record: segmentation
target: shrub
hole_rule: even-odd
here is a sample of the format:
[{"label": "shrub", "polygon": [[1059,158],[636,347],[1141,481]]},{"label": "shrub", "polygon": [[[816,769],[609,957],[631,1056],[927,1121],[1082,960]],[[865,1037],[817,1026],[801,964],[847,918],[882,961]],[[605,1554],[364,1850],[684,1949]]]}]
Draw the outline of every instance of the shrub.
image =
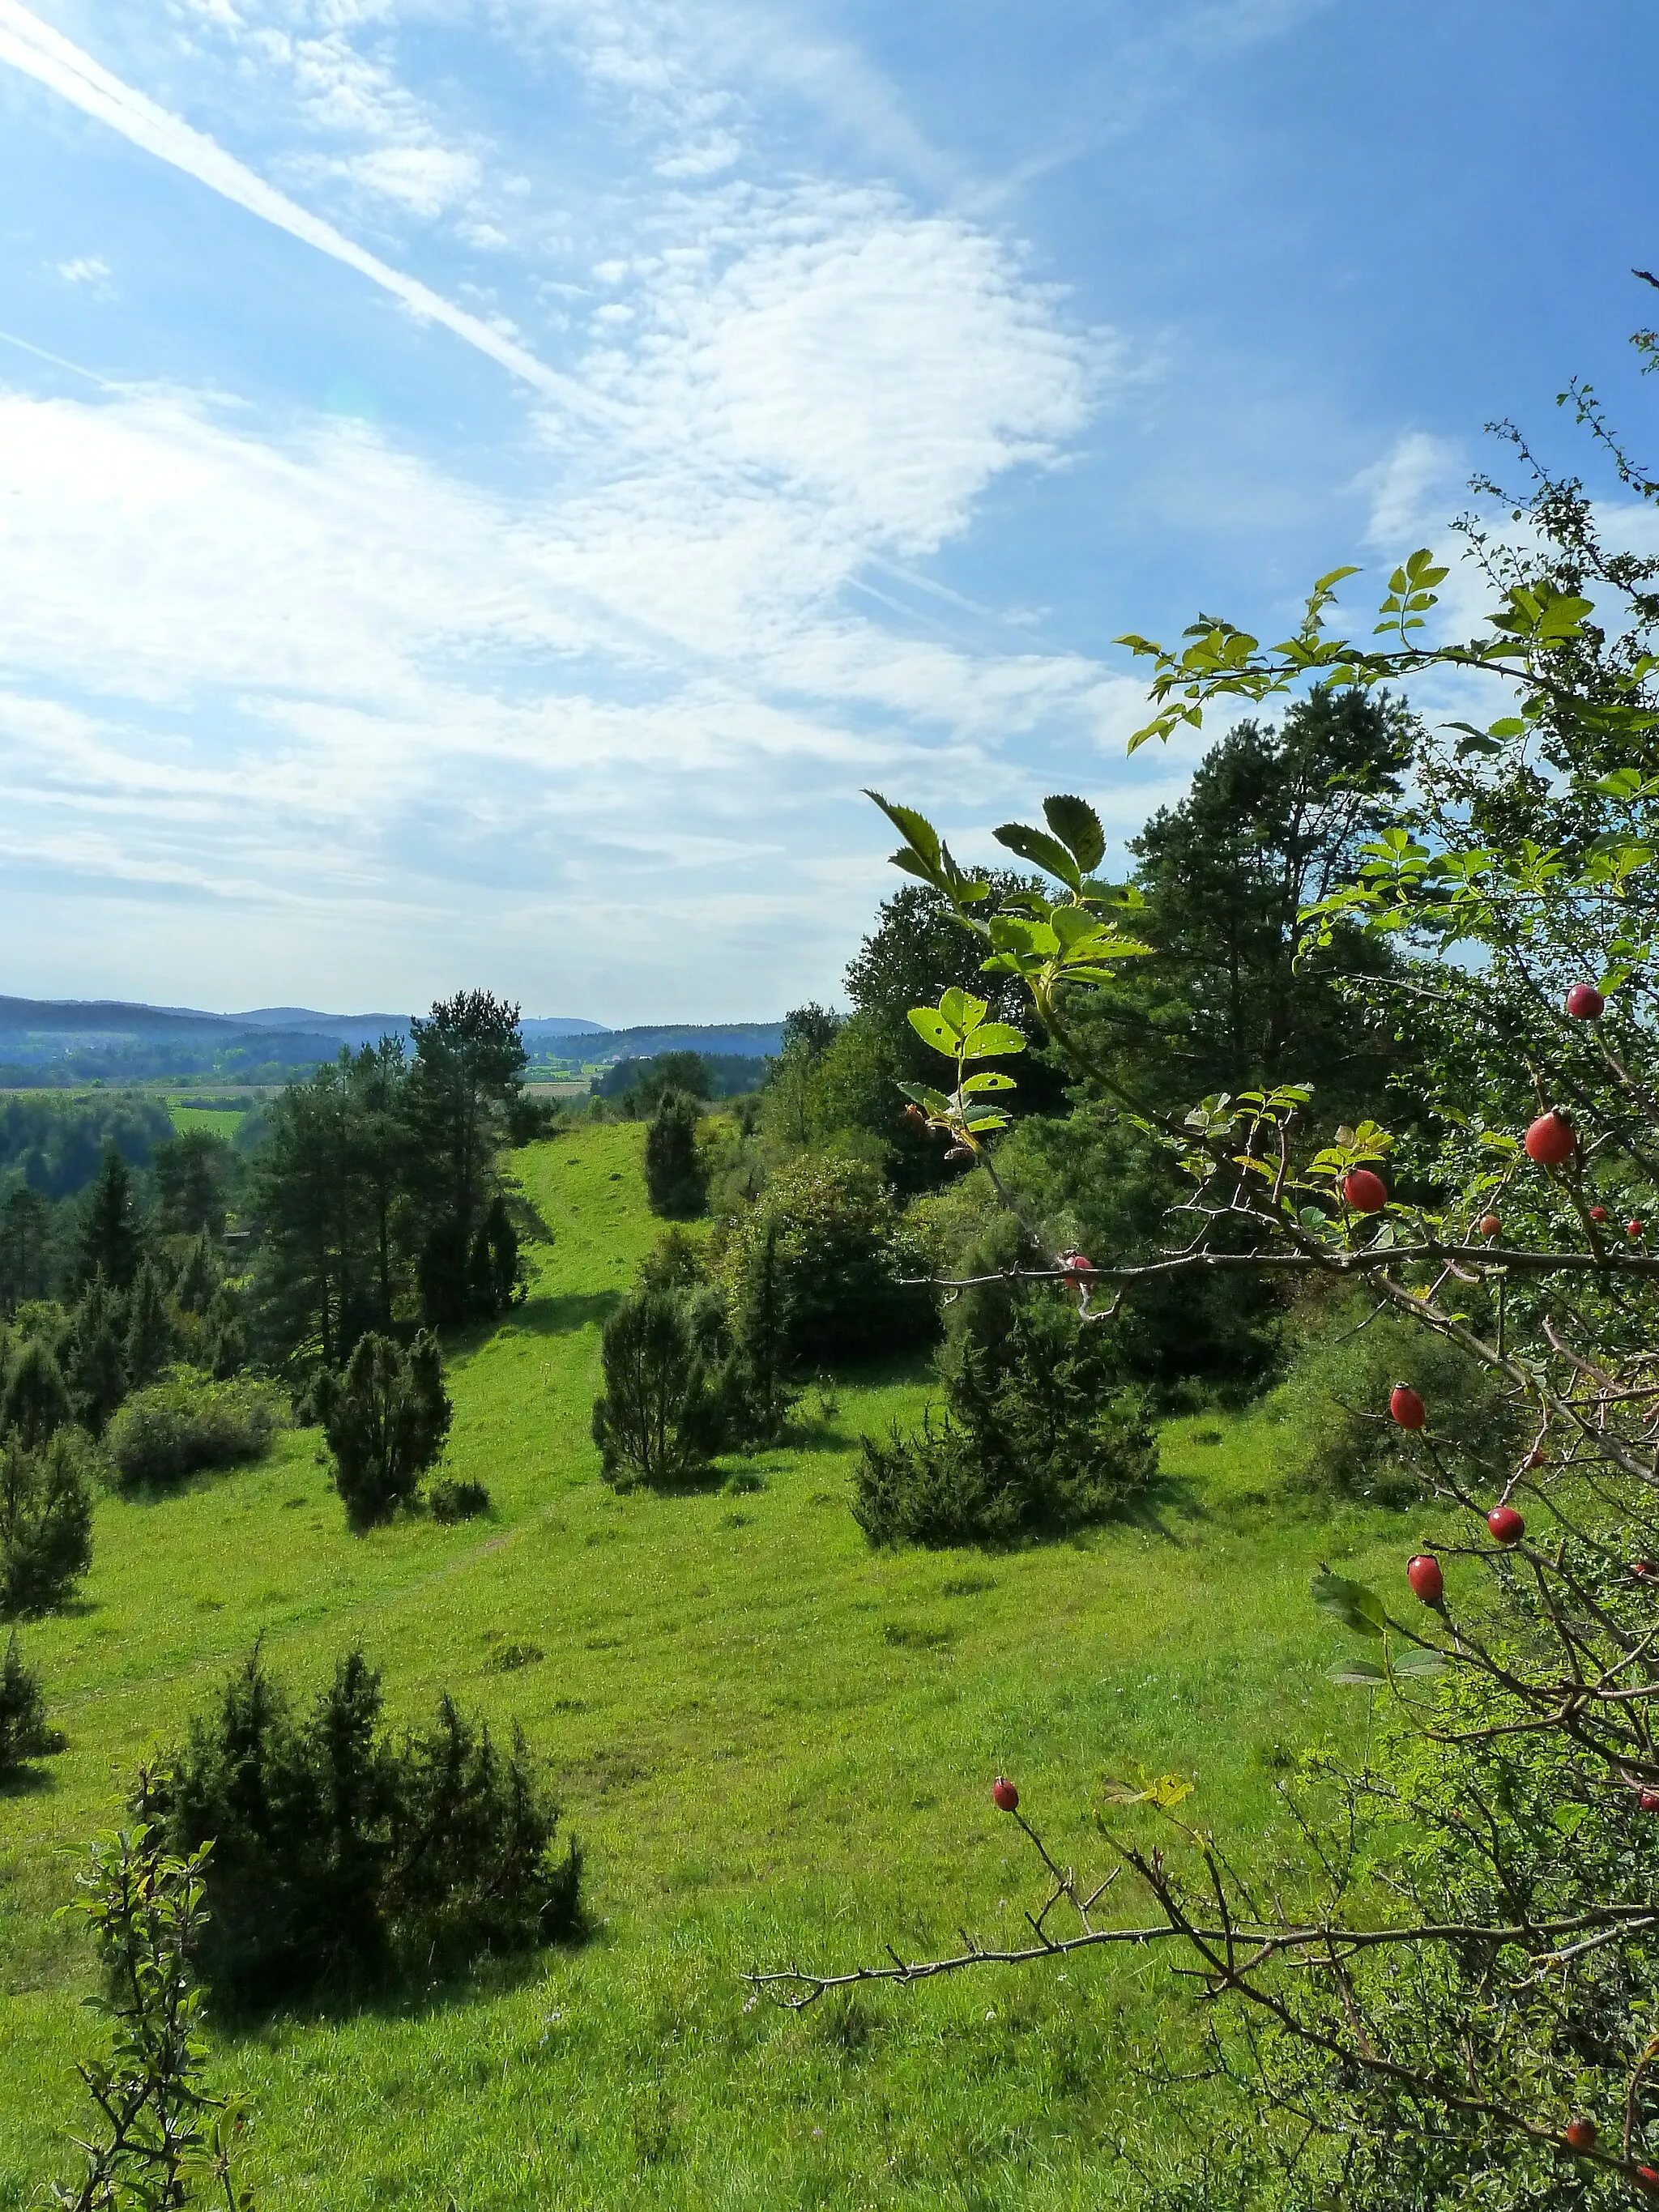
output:
[{"label": "shrub", "polygon": [[464,1963],[486,1946],[517,1950],[578,1931],[580,1856],[574,1845],[555,1852],[556,1814],[517,1728],[507,1754],[443,1696],[431,1729],[393,1738],[384,1726],[380,1676],[358,1651],[339,1660],[331,1682],[301,1712],[256,1651],[226,1683],[216,1708],[192,1721],[186,1741],[166,1769],[141,1778],[136,1808],[167,1850],[185,1853],[215,1838],[204,1874],[209,1918],[197,1937],[196,1958],[207,1980],[230,2002],[249,2007],[320,1987],[354,1987]]},{"label": "shrub", "polygon": [[1507,1468],[1521,1442],[1516,1406],[1498,1380],[1454,1344],[1387,1311],[1377,1315],[1362,1296],[1336,1300],[1310,1322],[1284,1382],[1270,1395],[1264,1410],[1282,1429],[1284,1454],[1310,1488],[1398,1505],[1421,1493],[1402,1432],[1386,1415],[1391,1385],[1406,1379],[1435,1407],[1437,1444],[1462,1474],[1486,1455]]},{"label": "shrub", "polygon": [[122,1482],[129,1486],[167,1484],[201,1470],[227,1467],[259,1456],[267,1447],[276,1419],[268,1396],[252,1384],[211,1381],[187,1370],[129,1396],[114,1413],[106,1433],[106,1447]]},{"label": "shrub", "polygon": [[668,1218],[693,1218],[707,1211],[708,1172],[697,1148],[700,1116],[694,1103],[681,1092],[671,1090],[663,1094],[647,1131],[644,1153],[644,1169],[648,1204],[654,1213]]},{"label": "shrub", "polygon": [[779,1171],[754,1206],[739,1218],[726,1244],[726,1264],[733,1310],[740,1316],[757,1303],[762,1271],[771,1271],[778,1356],[789,1370],[808,1370],[920,1342],[933,1328],[933,1305],[925,1290],[902,1283],[900,1277],[924,1272],[878,1175],[865,1162],[810,1155]]},{"label": "shrub", "polygon": [[853,1510],[872,1544],[1006,1543],[1031,1535],[1055,1534],[1107,1519],[1152,1485],[1158,1473],[1158,1449],[1138,1394],[1113,1389],[1112,1353],[1098,1327],[1085,1326],[1061,1298],[1046,1296],[1018,1304],[1000,1346],[963,1342],[944,1367],[947,1407],[938,1426],[927,1417],[919,1432],[865,1439]]},{"label": "shrub", "polygon": [[446,1479],[434,1484],[429,1494],[428,1504],[433,1518],[443,1524],[453,1523],[487,1514],[490,1510],[490,1493],[485,1486],[476,1481]]},{"label": "shrub", "polygon": [[475,1234],[469,1257],[468,1285],[474,1310],[493,1319],[524,1295],[520,1280],[520,1242],[504,1198],[499,1193],[492,1199]]},{"label": "shrub", "polygon": [[26,1760],[63,1749],[63,1737],[47,1725],[44,1692],[38,1670],[24,1664],[15,1630],[9,1640],[3,1663],[0,1665],[0,1780],[13,1777]]},{"label": "shrub", "polygon": [[36,1337],[24,1343],[11,1363],[0,1398],[0,1433],[15,1433],[28,1449],[42,1447],[58,1430],[70,1424],[73,1415],[69,1392],[52,1346]]},{"label": "shrub", "polygon": [[88,1454],[85,1437],[74,1430],[61,1430],[40,1451],[32,1451],[14,1438],[0,1449],[0,1618],[45,1613],[64,1603],[89,1566],[91,1559],[91,1492],[87,1473]]},{"label": "shrub", "polygon": [[723,1439],[726,1424],[719,1380],[718,1347],[724,1321],[717,1294],[647,1287],[632,1295],[608,1318],[602,1338],[603,1393],[593,1407],[592,1436],[601,1452],[604,1477],[620,1489],[641,1481],[659,1487],[698,1477]]},{"label": "shrub", "polygon": [[447,1436],[453,1409],[442,1380],[441,1355],[435,1336],[422,1330],[406,1351],[383,1335],[371,1333],[360,1339],[339,1384],[326,1394],[324,1424],[327,1442],[336,1459],[335,1481],[353,1526],[364,1526],[387,1516],[398,1504],[411,1498],[423,1473],[437,1460]]}]

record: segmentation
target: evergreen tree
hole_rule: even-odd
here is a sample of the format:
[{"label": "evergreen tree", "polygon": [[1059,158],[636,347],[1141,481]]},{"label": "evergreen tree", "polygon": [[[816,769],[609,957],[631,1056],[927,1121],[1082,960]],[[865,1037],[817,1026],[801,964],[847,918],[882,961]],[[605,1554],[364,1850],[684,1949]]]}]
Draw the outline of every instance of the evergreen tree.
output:
[{"label": "evergreen tree", "polygon": [[69,1391],[52,1346],[37,1338],[27,1340],[13,1360],[0,1394],[0,1435],[15,1435],[27,1448],[33,1449],[44,1446],[58,1430],[70,1423],[73,1414]]},{"label": "evergreen tree", "polygon": [[469,1265],[469,1286],[472,1304],[477,1310],[492,1318],[507,1310],[519,1292],[519,1239],[504,1198],[498,1193],[492,1200],[477,1231]]},{"label": "evergreen tree", "polygon": [[38,1670],[24,1664],[15,1630],[9,1638],[3,1662],[0,1664],[0,1781],[12,1778],[26,1760],[62,1749],[62,1739],[47,1724],[44,1692]]},{"label": "evergreen tree", "polygon": [[33,1453],[14,1437],[0,1447],[0,1618],[47,1612],[63,1603],[88,1570],[91,1559],[91,1497],[81,1456],[69,1431],[59,1431],[42,1450]]},{"label": "evergreen tree", "polygon": [[263,1331],[283,1356],[314,1351],[329,1367],[344,1359],[375,1315],[375,1218],[362,1182],[363,1134],[349,1053],[283,1092],[270,1108],[269,1133],[254,1162],[252,1201],[261,1231],[255,1267],[255,1302]]},{"label": "evergreen tree", "polygon": [[648,1203],[653,1213],[671,1218],[691,1218],[707,1210],[708,1172],[698,1150],[699,1115],[694,1103],[678,1091],[665,1093],[647,1131],[644,1155],[644,1169]]},{"label": "evergreen tree", "polygon": [[777,1221],[767,1221],[758,1248],[738,1285],[732,1321],[735,1344],[731,1395],[744,1440],[754,1444],[772,1444],[781,1434],[798,1395],[787,1384],[790,1340],[782,1268],[779,1260]]},{"label": "evergreen tree", "polygon": [[114,1290],[125,1291],[137,1269],[142,1243],[130,1169],[113,1142],[106,1146],[101,1165],[82,1202],[76,1273],[79,1282],[87,1285],[100,1275]]},{"label": "evergreen tree", "polygon": [[696,1327],[695,1295],[665,1288],[645,1288],[626,1300],[607,1320],[602,1337],[603,1393],[592,1409],[592,1435],[600,1449],[605,1478],[620,1488],[639,1481],[655,1486],[671,1485],[699,1475],[720,1443],[724,1407]]},{"label": "evergreen tree", "polygon": [[125,1302],[100,1274],[91,1282],[74,1311],[61,1353],[61,1362],[79,1421],[94,1433],[100,1432],[126,1393],[125,1346],[127,1322]]},{"label": "evergreen tree", "polygon": [[183,1312],[199,1316],[206,1314],[222,1283],[222,1274],[214,1243],[205,1228],[195,1236],[179,1269],[173,1296]]},{"label": "evergreen tree", "polygon": [[47,1199],[26,1184],[19,1184],[8,1194],[0,1212],[0,1309],[9,1316],[21,1303],[46,1297],[51,1287],[51,1242],[52,1207]]},{"label": "evergreen tree", "polygon": [[423,1309],[429,1322],[447,1324],[462,1319],[470,1302],[469,1268],[478,1225],[495,1190],[496,1159],[509,1106],[520,1092],[526,1057],[520,1032],[520,1008],[483,991],[468,991],[434,1006],[429,1018],[411,1024],[416,1054],[404,1097],[411,1143],[411,1180],[420,1199],[423,1220],[419,1271]]},{"label": "evergreen tree", "polygon": [[155,1267],[147,1260],[139,1267],[127,1299],[128,1324],[125,1349],[125,1364],[130,1389],[138,1389],[151,1382],[175,1354],[176,1334],[164,1284]]},{"label": "evergreen tree", "polygon": [[324,1431],[336,1462],[335,1482],[353,1525],[362,1527],[387,1516],[395,1506],[413,1496],[422,1474],[438,1460],[448,1432],[453,1408],[442,1381],[441,1359],[435,1337],[423,1330],[407,1351],[374,1332],[360,1339],[337,1389],[331,1392]]},{"label": "evergreen tree", "polygon": [[222,1382],[237,1374],[246,1363],[248,1356],[247,1337],[239,1299],[228,1284],[221,1283],[204,1316],[202,1343],[204,1362],[215,1379]]},{"label": "evergreen tree", "polygon": [[237,1157],[226,1139],[204,1128],[191,1128],[155,1149],[153,1164],[160,1206],[161,1227],[170,1235],[205,1234],[216,1242],[223,1234],[229,1197],[236,1175]]},{"label": "evergreen tree", "polygon": [[1158,951],[1121,990],[1142,1005],[1163,981],[1178,1000],[1150,1042],[1180,1097],[1289,1080],[1313,1082],[1321,1118],[1342,1119],[1349,1101],[1373,1103],[1401,1058],[1392,1029],[1376,1030],[1334,986],[1334,975],[1395,973],[1400,963],[1381,940],[1352,930],[1324,954],[1298,957],[1299,915],[1352,874],[1360,845],[1387,823],[1399,799],[1415,726],[1402,705],[1384,696],[1318,690],[1291,706],[1278,729],[1242,720],[1205,755],[1185,799],[1154,815],[1131,846],[1146,908],[1132,925]]}]

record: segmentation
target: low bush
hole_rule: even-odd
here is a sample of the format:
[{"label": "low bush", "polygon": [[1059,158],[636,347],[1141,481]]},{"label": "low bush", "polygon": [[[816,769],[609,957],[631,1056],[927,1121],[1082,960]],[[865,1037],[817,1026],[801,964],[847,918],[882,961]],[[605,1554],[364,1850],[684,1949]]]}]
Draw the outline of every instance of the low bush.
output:
[{"label": "low bush", "polygon": [[1518,1406],[1486,1368],[1445,1340],[1360,1297],[1348,1297],[1306,1318],[1285,1379],[1265,1401],[1264,1413],[1279,1428],[1281,1454],[1297,1478],[1314,1491],[1401,1506],[1421,1493],[1402,1433],[1388,1416],[1392,1384],[1407,1381],[1432,1407],[1437,1447],[1458,1471],[1469,1476],[1484,1465],[1498,1484],[1511,1472],[1522,1442]]},{"label": "low bush", "polygon": [[435,1335],[422,1330],[407,1349],[376,1333],[361,1338],[338,1383],[319,1394],[327,1443],[335,1457],[335,1482],[353,1525],[361,1528],[388,1516],[397,1505],[412,1498],[422,1474],[437,1461],[447,1437],[453,1410],[442,1378],[441,1353]]},{"label": "low bush", "polygon": [[921,1250],[915,1247],[879,1176],[866,1162],[811,1154],[782,1169],[732,1227],[725,1244],[724,1262],[732,1310],[740,1319],[764,1305],[778,1362],[787,1370],[810,1372],[848,1360],[900,1350],[924,1340],[934,1328],[933,1304],[927,1291],[900,1279],[926,1273]]},{"label": "low bush", "polygon": [[87,1438],[78,1430],[59,1430],[42,1449],[31,1451],[14,1437],[0,1450],[0,1619],[46,1613],[64,1603],[90,1565],[92,1499],[89,1470],[92,1455]]},{"label": "low bush", "polygon": [[866,1437],[855,1485],[854,1515],[872,1544],[1003,1544],[1107,1520],[1152,1486],[1158,1474],[1158,1449],[1139,1393],[1115,1388],[1111,1348],[1101,1328],[1085,1325],[1060,1297],[1021,1301],[997,1346],[963,1341],[942,1368],[947,1401],[943,1418],[905,1436],[896,1425],[888,1440]]},{"label": "low bush", "polygon": [[384,1724],[380,1676],[358,1651],[339,1660],[331,1682],[301,1712],[254,1650],[167,1766],[141,1778],[134,1808],[166,1851],[185,1855],[215,1839],[204,1874],[209,1917],[197,1936],[197,1964],[222,1999],[245,2010],[323,1987],[361,1992],[411,1974],[459,1969],[485,1949],[520,1950],[579,1932],[580,1856],[574,1844],[556,1850],[556,1810],[517,1727],[505,1754],[444,1695],[431,1728],[393,1737]]},{"label": "low bush", "polygon": [[13,1778],[27,1760],[58,1752],[64,1747],[64,1738],[47,1724],[45,1696],[38,1670],[24,1664],[15,1631],[9,1640],[3,1662],[0,1662],[0,1781]]},{"label": "low bush", "polygon": [[184,1370],[130,1395],[113,1413],[106,1432],[105,1447],[123,1485],[166,1485],[199,1471],[230,1466],[258,1457],[267,1448],[277,1419],[268,1394],[246,1382],[214,1382],[194,1371]]},{"label": "low bush", "polygon": [[600,1450],[604,1478],[621,1489],[640,1483],[665,1487],[698,1478],[725,1439],[728,1425],[722,1388],[723,1308],[717,1292],[647,1286],[635,1292],[606,1320],[601,1349],[604,1389],[592,1411],[592,1436]]},{"label": "low bush", "polygon": [[433,1518],[441,1523],[449,1524],[489,1514],[491,1504],[490,1493],[485,1486],[477,1481],[445,1479],[434,1484],[428,1495],[428,1506]]}]

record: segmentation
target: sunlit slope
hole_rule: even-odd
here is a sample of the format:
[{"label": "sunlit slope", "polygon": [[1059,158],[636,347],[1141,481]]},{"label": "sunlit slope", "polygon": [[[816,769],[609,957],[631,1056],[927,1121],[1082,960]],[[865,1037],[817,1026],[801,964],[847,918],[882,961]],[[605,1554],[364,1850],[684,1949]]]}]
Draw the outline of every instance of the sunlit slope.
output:
[{"label": "sunlit slope", "polygon": [[156,1504],[102,1503],[82,1608],[25,1632],[72,1742],[46,1789],[0,1801],[0,2206],[22,2206],[78,2111],[71,2058],[97,2028],[71,2002],[88,1984],[79,1939],[52,1922],[85,1838],[115,1821],[134,1766],[164,1744],[258,1635],[274,1668],[313,1681],[355,1641],[382,1668],[392,1711],[414,1718],[447,1686],[502,1729],[517,1719],[556,1770],[568,1820],[586,1847],[597,1936],[589,1945],[396,2008],[283,2022],[220,2045],[222,2077],[252,2094],[260,2116],[248,2157],[266,2206],[507,2206],[1098,2205],[1118,2187],[1112,2144],[1139,2096],[1114,2053],[1180,2021],[1158,1962],[1142,1955],[1075,1962],[1068,1974],[987,1975],[792,2020],[746,2002],[742,1968],[792,1959],[843,1962],[1012,1928],[1034,1887],[986,1787],[1006,1767],[1061,1852],[1092,1859],[1095,1784],[1139,1762],[1195,1770],[1206,1819],[1259,1828],[1283,1747],[1360,1717],[1323,1678],[1334,1641],[1305,1596],[1315,1559],[1411,1548],[1408,1534],[1358,1516],[1332,1528],[1289,1510],[1252,1431],[1218,1419],[1181,1422],[1167,1436],[1168,1494],[1144,1521],[1028,1553],[871,1555],[845,1505],[859,1434],[920,1409],[925,1370],[842,1382],[827,1413],[810,1393],[801,1446],[756,1459],[759,1492],[616,1497],[600,1480],[588,1428],[603,1320],[659,1230],[643,1207],[638,1126],[611,1124],[528,1149],[514,1163],[546,1225],[529,1304],[453,1362],[452,1472],[489,1486],[494,1517],[446,1529],[421,1519],[351,1538],[309,1431],[285,1436],[267,1462]]}]

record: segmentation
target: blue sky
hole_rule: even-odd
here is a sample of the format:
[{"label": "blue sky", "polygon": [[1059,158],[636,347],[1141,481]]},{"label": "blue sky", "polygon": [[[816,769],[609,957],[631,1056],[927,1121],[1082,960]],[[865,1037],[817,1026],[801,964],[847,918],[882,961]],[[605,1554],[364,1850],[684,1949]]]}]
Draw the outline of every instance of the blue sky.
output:
[{"label": "blue sky", "polygon": [[1627,271],[1659,259],[1651,85],[1659,79],[1659,17],[1646,0],[1580,9],[1407,0],[0,0],[0,989],[218,1006],[416,1006],[465,983],[605,1021],[760,1017],[838,990],[841,969],[891,878],[866,783],[929,807],[965,852],[1048,788],[1083,789],[1121,838],[1182,787],[1194,748],[1124,757],[1143,689],[1115,635],[1177,629],[1199,607],[1270,626],[1321,569],[1444,540],[1490,416],[1512,414],[1565,453],[1555,392],[1578,369],[1639,429],[1654,411],[1624,341],[1651,307]]}]

